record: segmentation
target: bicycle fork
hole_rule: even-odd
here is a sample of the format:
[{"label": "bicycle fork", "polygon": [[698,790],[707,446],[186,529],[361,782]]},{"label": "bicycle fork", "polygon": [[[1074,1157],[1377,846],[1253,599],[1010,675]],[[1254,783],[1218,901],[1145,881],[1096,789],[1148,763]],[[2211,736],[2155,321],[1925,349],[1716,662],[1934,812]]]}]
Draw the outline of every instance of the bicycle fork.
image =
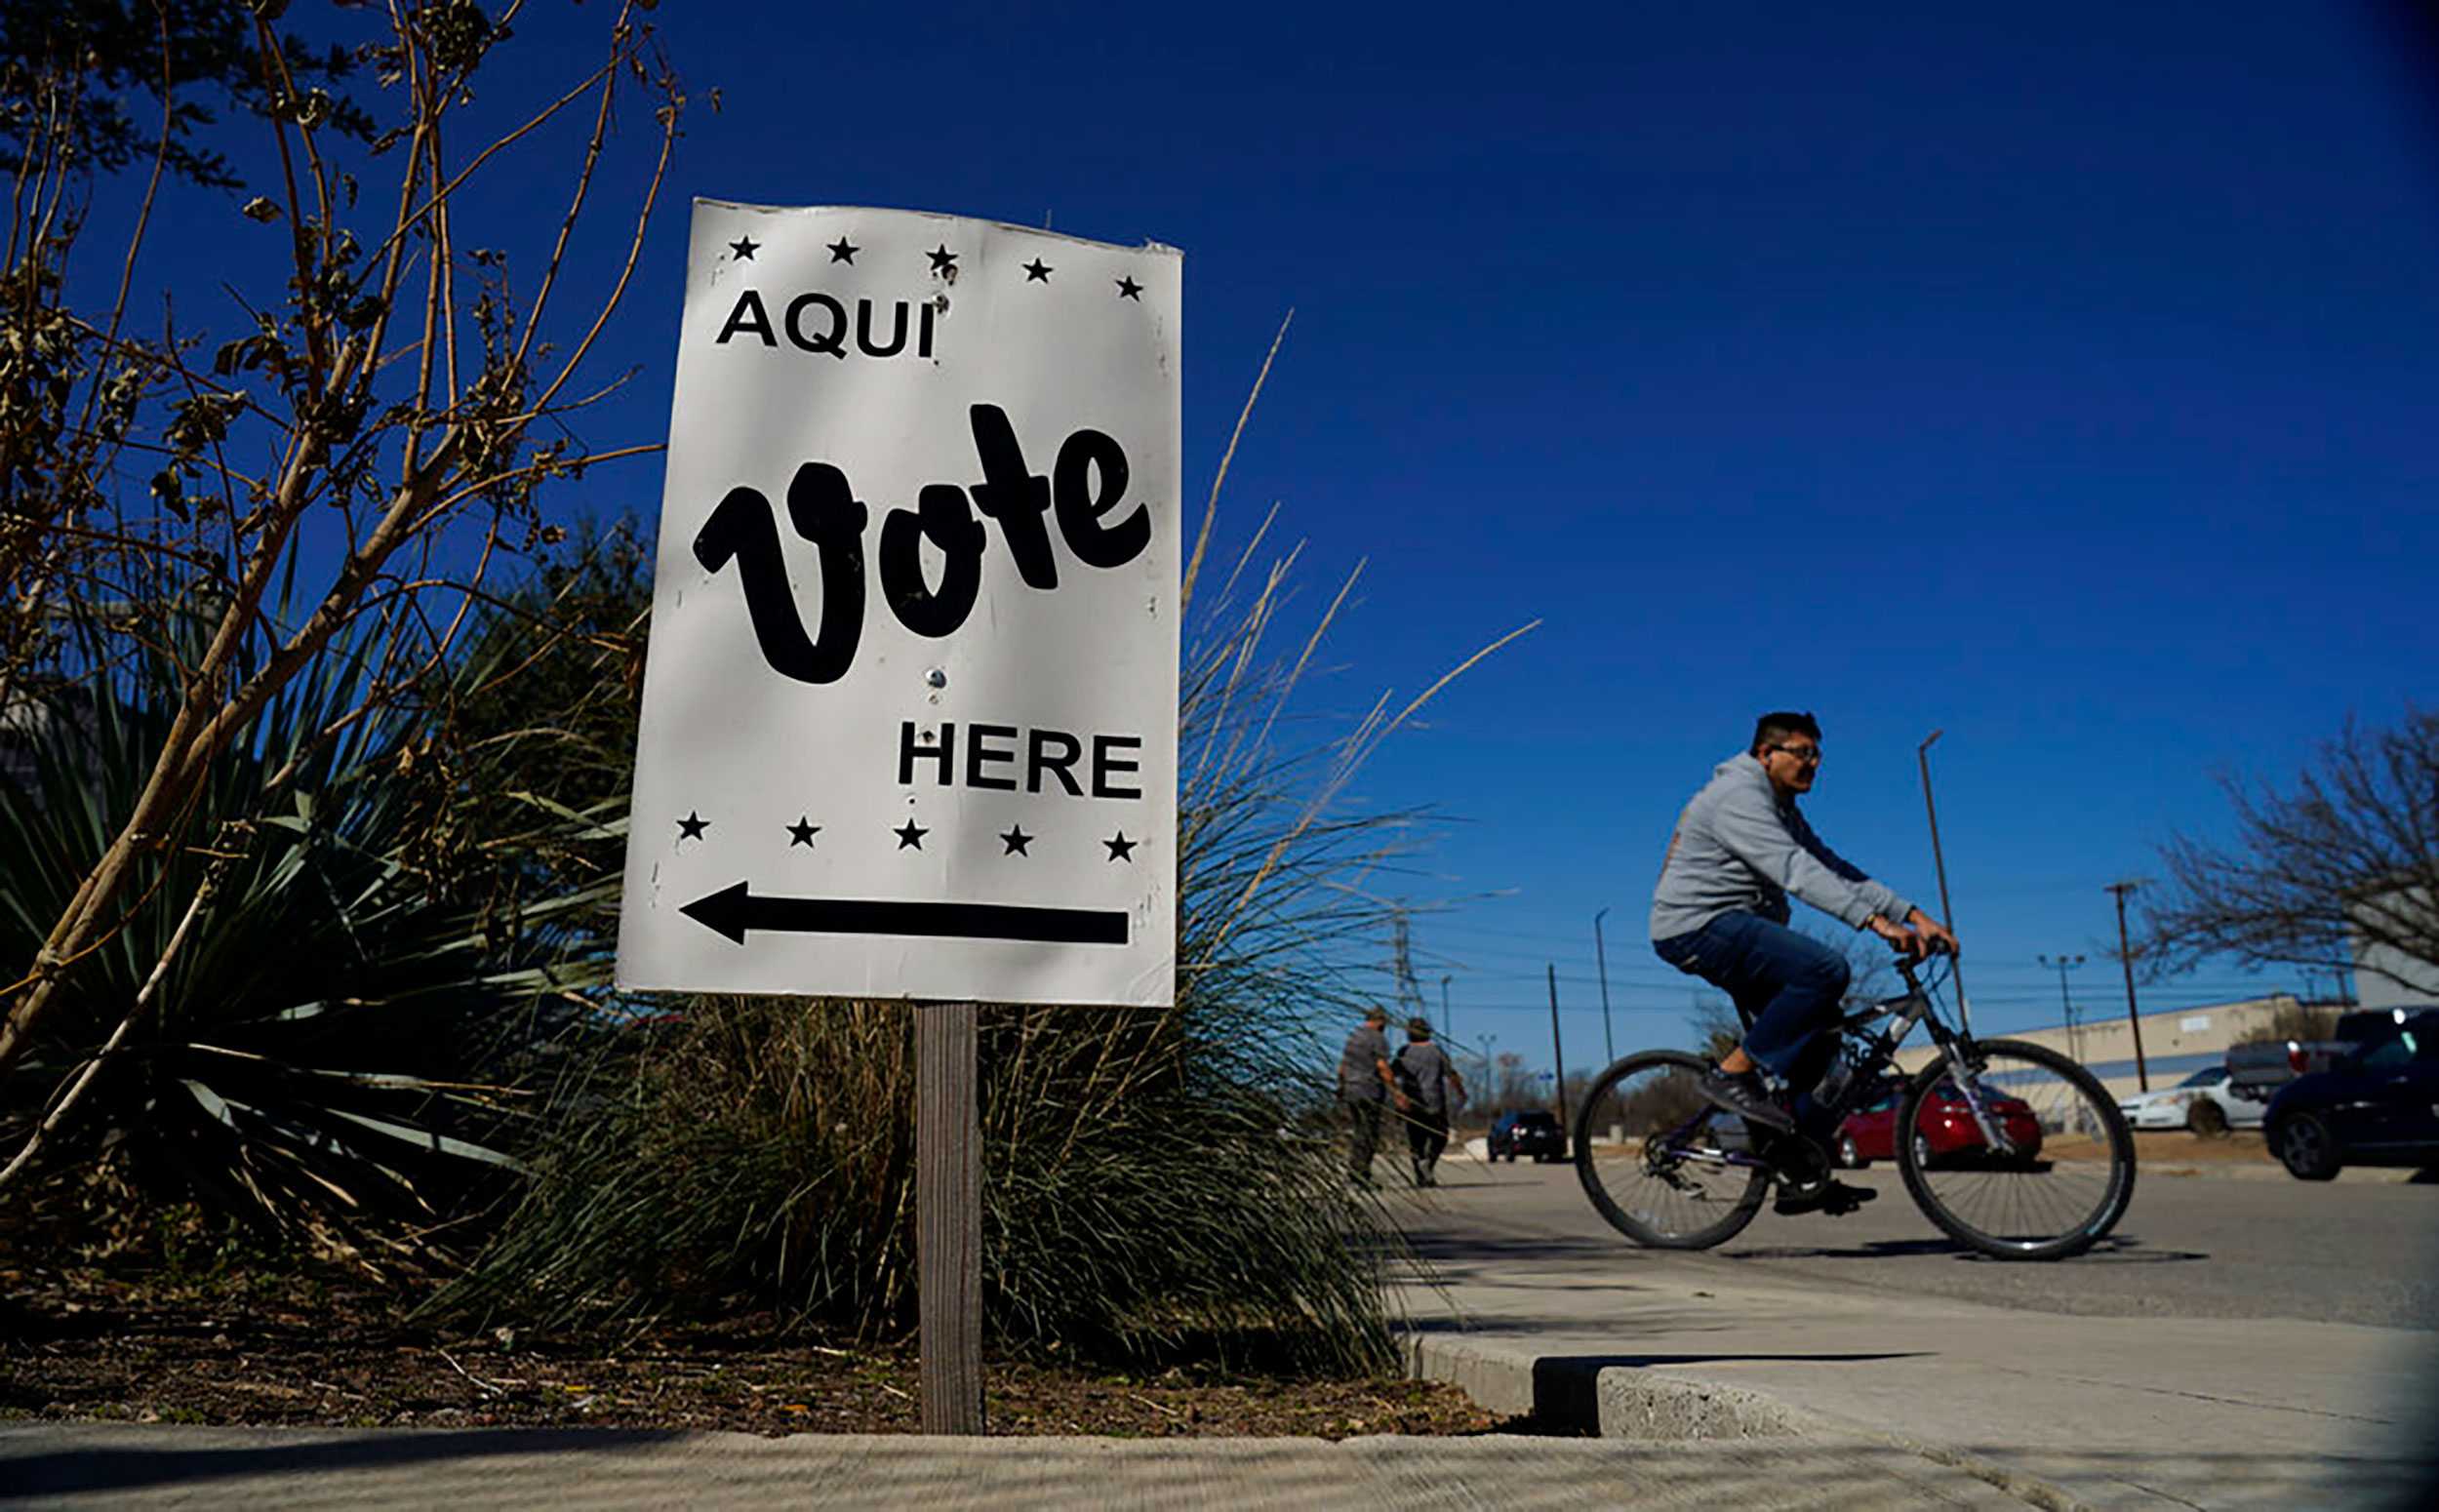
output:
[{"label": "bicycle fork", "polygon": [[2003,1122],[1992,1117],[1987,1106],[1989,1099],[1962,1051],[1963,1037],[1940,1032],[1935,1025],[1935,1038],[1939,1040],[1942,1056],[1949,1068],[1948,1077],[1956,1087],[1987,1149],[1996,1155],[2016,1154],[2017,1145],[2005,1133]]}]

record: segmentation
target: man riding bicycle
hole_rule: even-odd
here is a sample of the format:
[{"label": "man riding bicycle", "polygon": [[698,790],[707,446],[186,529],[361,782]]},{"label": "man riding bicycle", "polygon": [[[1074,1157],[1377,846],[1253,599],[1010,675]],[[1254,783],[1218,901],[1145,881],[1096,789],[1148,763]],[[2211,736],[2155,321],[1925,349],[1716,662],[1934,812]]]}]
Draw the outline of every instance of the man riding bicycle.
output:
[{"label": "man riding bicycle", "polygon": [[[1779,1214],[1846,1213],[1878,1194],[1829,1178],[1819,1147],[1835,1134],[1811,1093],[1838,1054],[1835,1028],[1851,970],[1839,952],[1789,928],[1789,893],[1856,928],[1868,929],[1916,959],[1959,946],[1949,929],[1833,853],[1816,836],[1795,804],[1814,784],[1821,758],[1820,730],[1811,714],[1779,710],[1758,718],[1749,750],[1721,764],[1682,812],[1654,893],[1650,931],[1655,951],[1669,964],[1727,992],[1746,1025],[1743,1042],[1700,1080],[1701,1095],[1755,1128],[1796,1137],[1793,1149],[1773,1157],[1785,1176],[1775,1208]],[[1758,1073],[1765,1068],[1795,1093],[1792,1113],[1776,1101]]]}]

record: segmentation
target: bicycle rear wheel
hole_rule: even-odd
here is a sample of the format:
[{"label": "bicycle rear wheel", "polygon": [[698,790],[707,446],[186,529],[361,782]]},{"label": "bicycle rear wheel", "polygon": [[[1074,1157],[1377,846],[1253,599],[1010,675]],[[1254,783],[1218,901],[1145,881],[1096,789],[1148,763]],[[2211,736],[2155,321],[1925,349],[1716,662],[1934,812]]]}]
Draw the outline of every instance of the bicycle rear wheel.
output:
[{"label": "bicycle rear wheel", "polygon": [[1900,1174],[1913,1200],[1939,1229],[1977,1251],[2003,1259],[2058,1259],[2083,1253],[2114,1227],[2130,1202],[2136,1174],[2135,1143],[2114,1100],[2088,1071],[2062,1054],[2032,1043],[1997,1040],[1959,1045],[1965,1063],[1964,1088],[1943,1055],[1915,1076],[1898,1125],[1914,1135],[1895,1141]]},{"label": "bicycle rear wheel", "polygon": [[1707,1062],[1691,1054],[1658,1051],[1627,1056],[1608,1069],[1585,1099],[1573,1130],[1575,1163],[1586,1195],[1606,1221],[1641,1246],[1703,1250],[1731,1239],[1752,1220],[1768,1188],[1768,1172],[1753,1159],[1753,1143],[1741,1118],[1707,1105],[1697,1088]]}]

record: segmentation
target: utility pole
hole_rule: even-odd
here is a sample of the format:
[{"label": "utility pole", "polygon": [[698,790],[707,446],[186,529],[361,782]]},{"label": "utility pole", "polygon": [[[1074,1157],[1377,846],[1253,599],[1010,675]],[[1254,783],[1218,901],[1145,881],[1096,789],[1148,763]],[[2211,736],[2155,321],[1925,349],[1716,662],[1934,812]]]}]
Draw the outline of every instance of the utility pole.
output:
[{"label": "utility pole", "polygon": [[1552,1023],[1554,1067],[1554,1084],[1559,1121],[1563,1132],[1568,1124],[1564,1079],[1563,1050],[1561,1046],[1554,963],[1547,963],[1548,987]]},{"label": "utility pole", "polygon": [[[1943,729],[1936,729],[1918,745],[1918,761],[1940,896],[1942,922],[1952,933],[1956,928],[1938,827],[1927,750],[1943,735]],[[1971,1031],[1969,1001],[1961,978],[1961,952],[1950,964],[1951,978],[1955,986],[1960,1023],[1969,1035]],[[1904,921],[1892,920],[1894,925]]]},{"label": "utility pole", "polygon": [[2087,963],[2084,954],[2055,957],[2040,955],[2035,958],[2044,967],[2054,969],[2059,973],[2062,1013],[2069,1042],[2071,1057],[2081,1064],[2082,1058],[2079,1034],[2074,1008],[2068,995],[2066,976],[2067,971]]},{"label": "utility pole", "polygon": [[2120,957],[2124,972],[2130,1025],[2137,1063],[2139,1090],[2148,1092],[2147,1068],[2142,1047],[2126,921],[2126,895],[2140,887],[2139,881],[2122,880],[2106,886],[2103,890],[2114,895],[2121,946]]},{"label": "utility pole", "polygon": [[1449,989],[1452,978],[1452,975],[1443,975],[1440,981],[1443,1003],[1441,1033],[1444,1038],[1454,1041],[1453,1020],[1449,1005]]},{"label": "utility pole", "polygon": [[1605,1045],[1608,1063],[1615,1064],[1616,1057],[1608,984],[1606,976],[1605,952],[1601,924],[1602,918],[1610,909],[1606,905],[1594,915],[1596,949],[1604,1019]]}]

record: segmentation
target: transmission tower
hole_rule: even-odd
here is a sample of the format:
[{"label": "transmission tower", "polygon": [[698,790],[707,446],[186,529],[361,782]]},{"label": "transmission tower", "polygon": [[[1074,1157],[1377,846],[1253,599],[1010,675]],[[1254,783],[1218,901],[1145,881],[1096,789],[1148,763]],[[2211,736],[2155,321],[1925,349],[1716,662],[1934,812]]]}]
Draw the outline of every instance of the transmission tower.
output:
[{"label": "transmission tower", "polygon": [[1392,959],[1391,968],[1401,1019],[1428,1018],[1427,1006],[1411,961],[1409,918],[1405,907],[1398,906],[1392,909]]}]

